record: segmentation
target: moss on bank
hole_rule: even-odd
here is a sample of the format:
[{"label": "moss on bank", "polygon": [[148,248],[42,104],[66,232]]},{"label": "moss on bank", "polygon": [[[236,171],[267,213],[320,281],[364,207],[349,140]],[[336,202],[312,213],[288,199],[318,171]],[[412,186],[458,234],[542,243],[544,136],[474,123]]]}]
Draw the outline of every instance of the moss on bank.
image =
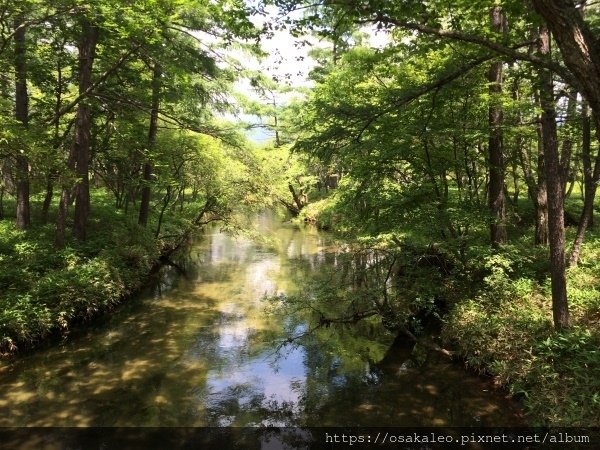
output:
[{"label": "moss on bank", "polygon": [[[51,336],[64,334],[75,324],[110,310],[140,288],[157,262],[163,247],[169,243],[156,240],[151,230],[140,227],[109,206],[97,206],[90,224],[89,239],[85,242],[70,241],[66,249],[58,250],[54,248],[54,224],[35,226],[27,231],[16,231],[12,220],[0,220],[0,355],[7,356],[21,350],[33,348]],[[177,235],[178,228],[174,225],[169,234]]]}]

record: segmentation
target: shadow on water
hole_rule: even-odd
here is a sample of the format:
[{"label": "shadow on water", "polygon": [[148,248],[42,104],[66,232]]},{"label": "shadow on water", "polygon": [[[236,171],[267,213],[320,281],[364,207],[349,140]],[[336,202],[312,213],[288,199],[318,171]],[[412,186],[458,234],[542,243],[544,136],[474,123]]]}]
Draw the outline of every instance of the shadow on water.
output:
[{"label": "shadow on water", "polygon": [[[332,338],[349,345],[331,350],[320,335],[309,338],[300,345],[286,347],[278,354],[274,351],[286,338],[286,329],[307,327],[302,317],[280,318],[266,314],[264,296],[304,290],[307,276],[336,261],[326,237],[313,230],[277,225],[266,215],[261,218],[262,232],[270,237],[273,245],[265,246],[216,232],[209,233],[191,249],[186,278],[167,268],[159,283],[111,317],[70,342],[0,365],[0,427],[28,426],[249,426],[270,425],[403,426],[520,425],[518,407],[493,390],[488,382],[464,372],[459,366],[432,356],[418,363],[409,347],[391,346],[393,336],[361,337],[349,329],[331,330]],[[368,346],[380,349],[376,365],[360,349]]]}]

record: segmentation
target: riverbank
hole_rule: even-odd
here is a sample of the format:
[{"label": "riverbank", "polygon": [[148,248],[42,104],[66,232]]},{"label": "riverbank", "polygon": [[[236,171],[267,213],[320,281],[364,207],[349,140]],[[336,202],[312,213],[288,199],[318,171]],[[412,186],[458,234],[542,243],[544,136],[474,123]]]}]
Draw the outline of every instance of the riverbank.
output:
[{"label": "riverbank", "polygon": [[56,249],[54,245],[55,224],[35,225],[28,231],[16,231],[13,220],[7,219],[0,221],[0,335],[0,356],[7,357],[20,351],[32,349],[53,337],[66,335],[73,326],[110,311],[140,289],[159,260],[163,249],[170,248],[185,231],[185,223],[168,223],[170,240],[156,239],[152,229],[141,227],[130,217],[126,217],[123,211],[115,210],[107,197],[103,203],[98,200],[104,195],[98,192],[97,205],[92,211],[89,238],[85,243],[71,239],[64,249]]},{"label": "riverbank", "polygon": [[558,331],[553,327],[550,285],[549,280],[538,272],[544,265],[544,255],[527,251],[525,246],[508,246],[497,253],[493,264],[488,259],[486,276],[459,301],[455,302],[445,320],[443,334],[447,343],[455,347],[468,366],[491,375],[496,383],[522,399],[532,425],[600,427],[600,355],[600,248],[598,236],[593,235],[585,247],[580,265],[568,272],[569,301],[572,325],[569,329]]},{"label": "riverbank", "polygon": [[[413,270],[399,282],[412,300],[411,308],[418,310],[424,306],[441,316],[443,344],[471,369],[492,377],[496,386],[503,388],[522,401],[526,409],[527,420],[531,425],[596,427],[600,425],[600,338],[600,233],[597,229],[588,231],[579,266],[568,271],[569,306],[573,326],[563,331],[556,331],[553,324],[547,248],[531,245],[532,234],[526,229],[516,230],[512,242],[494,251],[485,241],[485,236],[473,239],[462,250],[443,241],[432,246],[414,230],[398,231],[396,235],[410,236],[410,250],[405,249],[408,241],[391,240],[387,237],[362,237],[367,242],[382,240],[387,248],[400,253],[399,258],[408,261],[402,271],[412,266]],[[346,232],[340,209],[335,207],[335,199],[316,201],[304,210],[299,220],[308,218],[322,228]],[[434,269],[418,274],[419,247],[424,261],[432,249],[445,260],[443,270]],[[573,242],[575,229],[568,229],[567,242]]]}]

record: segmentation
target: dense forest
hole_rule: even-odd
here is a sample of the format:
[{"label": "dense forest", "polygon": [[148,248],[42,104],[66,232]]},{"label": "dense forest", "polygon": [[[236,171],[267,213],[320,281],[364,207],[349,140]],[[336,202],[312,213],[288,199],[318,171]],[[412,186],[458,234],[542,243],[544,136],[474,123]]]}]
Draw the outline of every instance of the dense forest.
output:
[{"label": "dense forest", "polygon": [[[111,310],[139,288],[151,270],[189,242],[194,232],[213,221],[232,231],[244,232],[242,216],[267,208],[282,208],[298,222],[309,222],[332,233],[346,244],[347,269],[330,274],[317,296],[296,295],[281,299],[283,307],[304,308],[314,316],[314,329],[377,319],[389,330],[494,377],[495,382],[523,400],[532,424],[600,426],[600,238],[594,225],[596,188],[600,179],[600,11],[594,2],[566,0],[496,1],[321,1],[274,0],[266,2],[181,0],[1,0],[0,15],[0,353],[8,357],[67,331],[86,319]],[[282,30],[295,37],[315,63],[309,69],[307,88],[253,69],[246,61],[264,58],[263,43]],[[254,126],[241,117],[256,119],[269,130],[270,142],[258,144],[249,137]],[[434,317],[441,327],[441,340],[430,340],[425,332]],[[376,36],[385,36],[383,45],[370,44]]]}]

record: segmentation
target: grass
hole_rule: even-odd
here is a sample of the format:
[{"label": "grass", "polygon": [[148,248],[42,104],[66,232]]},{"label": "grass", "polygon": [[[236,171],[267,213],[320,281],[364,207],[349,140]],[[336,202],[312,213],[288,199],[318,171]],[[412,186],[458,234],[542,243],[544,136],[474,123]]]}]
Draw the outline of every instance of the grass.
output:
[{"label": "grass", "polygon": [[502,264],[497,261],[488,266],[488,275],[470,295],[455,303],[451,313],[446,317],[443,333],[447,342],[456,347],[469,366],[493,376],[498,385],[504,386],[514,394],[522,398],[532,425],[567,426],[600,426],[600,347],[600,238],[591,233],[584,248],[581,264],[568,272],[568,290],[572,327],[561,332],[553,328],[550,283],[547,276],[540,277],[539,268],[544,266],[546,254],[531,246],[518,246],[518,252],[509,246],[500,253]]}]

